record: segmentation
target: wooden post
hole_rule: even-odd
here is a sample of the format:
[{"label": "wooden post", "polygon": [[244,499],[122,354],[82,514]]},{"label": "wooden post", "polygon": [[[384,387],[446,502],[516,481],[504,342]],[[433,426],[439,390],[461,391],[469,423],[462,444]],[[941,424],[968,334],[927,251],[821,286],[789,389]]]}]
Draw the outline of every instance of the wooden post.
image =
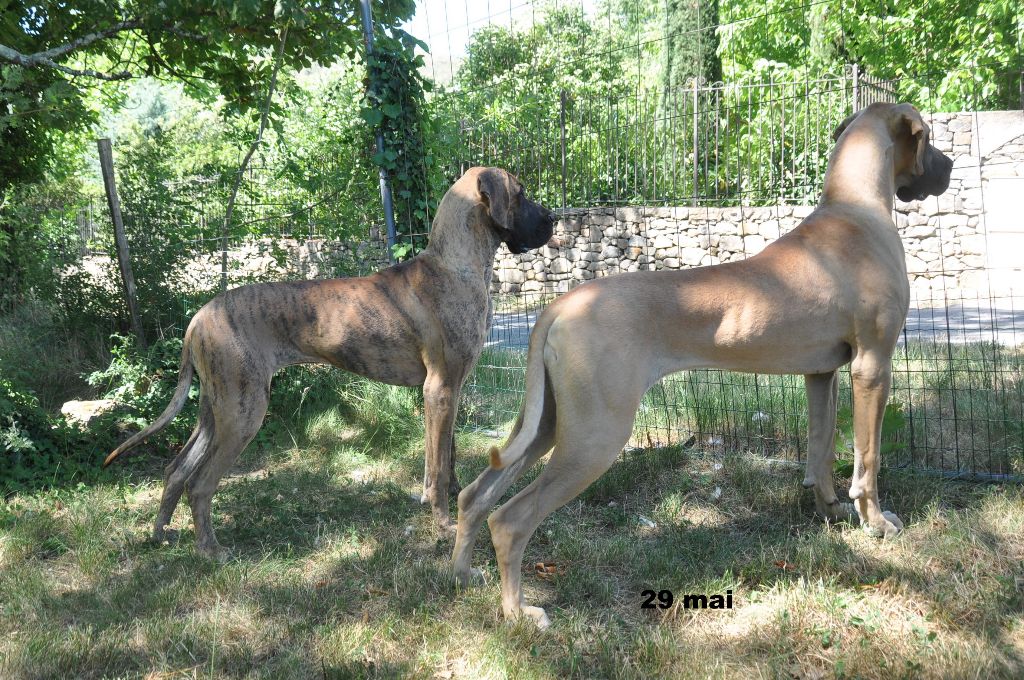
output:
[{"label": "wooden post", "polygon": [[128,244],[125,233],[120,206],[115,184],[111,144],[109,139],[104,138],[97,141],[104,185],[112,220],[119,265],[132,327],[141,348],[146,350],[147,344],[144,335],[138,308],[135,283],[130,264]]}]

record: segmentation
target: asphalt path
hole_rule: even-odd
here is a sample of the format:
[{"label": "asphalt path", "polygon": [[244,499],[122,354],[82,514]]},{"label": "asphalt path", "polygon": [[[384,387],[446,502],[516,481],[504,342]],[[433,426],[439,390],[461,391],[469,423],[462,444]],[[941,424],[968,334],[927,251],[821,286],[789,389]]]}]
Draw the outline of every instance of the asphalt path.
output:
[{"label": "asphalt path", "polygon": [[[957,299],[943,306],[912,307],[909,311],[905,330],[900,339],[901,345],[910,339],[956,344],[992,342],[1011,347],[1024,344],[1024,293],[1013,297]],[[524,349],[528,347],[529,334],[542,309],[524,309],[494,313],[488,341],[485,346],[489,348]]]}]

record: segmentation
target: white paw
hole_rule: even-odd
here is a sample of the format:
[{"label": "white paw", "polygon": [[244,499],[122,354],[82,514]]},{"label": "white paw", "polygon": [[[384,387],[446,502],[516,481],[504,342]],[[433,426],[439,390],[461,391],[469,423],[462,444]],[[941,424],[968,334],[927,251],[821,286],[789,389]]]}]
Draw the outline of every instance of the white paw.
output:
[{"label": "white paw", "polygon": [[866,522],[863,525],[864,531],[870,536],[876,538],[893,539],[902,531],[903,525],[902,521],[894,513],[888,512],[882,512],[883,517],[881,522],[874,525]]},{"label": "white paw", "polygon": [[[893,512],[883,511],[883,516],[892,524],[895,529],[895,534],[900,532],[904,529],[904,524],[900,518]],[[886,537],[891,537],[887,532]]]},{"label": "white paw", "polygon": [[856,509],[852,503],[837,502],[833,507],[834,516],[835,521],[851,521],[857,517]]},{"label": "white paw", "polygon": [[539,630],[545,630],[551,625],[550,621],[543,608],[531,606],[523,606],[520,611],[520,615],[534,623]]}]

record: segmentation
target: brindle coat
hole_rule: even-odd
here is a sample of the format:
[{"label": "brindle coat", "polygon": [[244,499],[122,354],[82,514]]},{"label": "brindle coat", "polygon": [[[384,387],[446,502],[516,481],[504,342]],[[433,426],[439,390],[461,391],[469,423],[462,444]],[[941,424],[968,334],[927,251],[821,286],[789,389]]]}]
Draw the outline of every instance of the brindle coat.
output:
[{"label": "brindle coat", "polygon": [[261,426],[268,405],[272,375],[284,365],[325,362],[384,383],[408,386],[423,385],[426,440],[424,495],[441,527],[450,528],[448,502],[449,484],[457,490],[453,467],[453,425],[462,385],[477,360],[486,340],[493,258],[501,241],[516,253],[545,244],[552,235],[554,214],[525,196],[521,183],[506,171],[494,168],[471,168],[449,189],[438,207],[427,248],[415,258],[367,277],[247,285],[222,293],[198,311],[186,330],[178,384],[171,402],[155,422],[111,452],[104,466],[167,425],[185,405],[193,372],[200,378],[200,417],[187,443],[166,469],[164,488],[153,536],[160,542],[183,491],[188,493],[200,553],[223,557],[210,520],[210,503],[219,481]]}]

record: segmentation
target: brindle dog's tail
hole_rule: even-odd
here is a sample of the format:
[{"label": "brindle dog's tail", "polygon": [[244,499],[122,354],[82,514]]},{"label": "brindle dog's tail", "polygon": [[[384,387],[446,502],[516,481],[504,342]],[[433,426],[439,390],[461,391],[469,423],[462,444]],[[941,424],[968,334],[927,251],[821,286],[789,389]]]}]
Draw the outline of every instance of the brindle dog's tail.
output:
[{"label": "brindle dog's tail", "polygon": [[489,454],[491,468],[501,469],[521,458],[537,435],[541,420],[545,415],[546,406],[553,414],[552,404],[545,404],[546,382],[545,352],[549,329],[558,315],[552,311],[541,315],[530,336],[526,373],[526,385],[522,410],[510,440],[506,442],[504,450],[500,452],[497,446],[491,448]]},{"label": "brindle dog's tail", "polygon": [[186,333],[180,364],[178,381],[175,392],[169,404],[157,419],[147,427],[124,442],[108,455],[103,463],[103,467],[107,466],[122,454],[138,445],[149,437],[167,426],[183,408],[188,398],[194,369],[191,359],[190,339]]}]

